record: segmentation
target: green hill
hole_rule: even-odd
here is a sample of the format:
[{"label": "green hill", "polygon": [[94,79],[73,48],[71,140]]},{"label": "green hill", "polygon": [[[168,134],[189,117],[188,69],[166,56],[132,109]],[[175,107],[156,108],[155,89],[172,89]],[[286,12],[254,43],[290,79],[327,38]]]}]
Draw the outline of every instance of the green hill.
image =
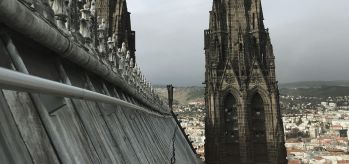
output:
[{"label": "green hill", "polygon": [[293,89],[287,88],[281,88],[280,90],[280,94],[282,95],[301,96],[311,96],[320,97],[339,96],[349,96],[349,87],[339,86],[321,86],[323,87],[313,88],[297,88]]},{"label": "green hill", "polygon": [[[174,99],[175,103],[182,104],[184,105],[190,103],[188,102],[197,101],[203,101],[204,99],[204,87],[176,87],[174,90]],[[159,87],[155,88],[156,91],[162,98],[167,99],[167,88],[162,86],[157,86]]]},{"label": "green hill", "polygon": [[279,84],[279,88],[320,88],[324,86],[340,86],[349,87],[349,81],[343,80],[338,80],[336,81],[303,81],[299,82],[285,83],[281,83]]},{"label": "green hill", "polygon": [[[281,95],[302,96],[328,97],[331,96],[349,96],[349,81],[309,81],[305,82],[300,82],[280,84],[279,86]],[[193,87],[176,87],[174,90],[174,99],[175,103],[181,104],[185,105],[193,101],[204,101],[204,87],[199,87],[195,86]],[[157,86],[155,90],[163,99],[167,99],[167,90],[166,86]]]}]

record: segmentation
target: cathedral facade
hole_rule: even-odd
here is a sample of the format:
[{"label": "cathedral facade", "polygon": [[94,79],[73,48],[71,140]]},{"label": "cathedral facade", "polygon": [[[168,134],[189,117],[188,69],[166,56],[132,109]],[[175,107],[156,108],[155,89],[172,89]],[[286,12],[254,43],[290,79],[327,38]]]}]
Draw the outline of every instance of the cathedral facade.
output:
[{"label": "cathedral facade", "polygon": [[279,93],[278,86],[275,75],[275,59],[268,29],[265,28],[263,21],[263,13],[261,4],[261,0],[214,0],[212,11],[210,11],[210,18],[209,29],[205,31],[205,50],[206,64],[205,81],[206,87],[205,98],[207,110],[206,121],[206,138],[205,153],[206,163],[211,164],[241,163],[246,164],[258,163],[262,164],[276,164],[287,163],[284,142],[283,126],[279,103]]}]

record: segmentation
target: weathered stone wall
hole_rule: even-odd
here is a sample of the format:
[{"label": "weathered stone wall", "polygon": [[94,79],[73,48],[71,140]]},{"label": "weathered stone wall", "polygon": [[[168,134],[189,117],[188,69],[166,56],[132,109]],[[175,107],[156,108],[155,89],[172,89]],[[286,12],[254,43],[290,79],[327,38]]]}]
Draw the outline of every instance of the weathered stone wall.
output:
[{"label": "weathered stone wall", "polygon": [[[191,149],[180,130],[175,130],[178,126],[173,118],[159,117],[118,106],[83,100],[58,97],[51,95],[38,94],[4,90],[0,90],[0,163],[5,164],[47,164],[63,163],[68,164],[93,164],[102,163],[106,164],[117,163],[123,164],[138,163],[160,164],[169,163],[173,155],[173,136],[175,136],[175,153],[176,163],[182,164],[191,163],[198,163],[196,156]],[[64,83],[119,98],[128,102],[147,108],[149,108],[132,97],[134,95],[128,95],[120,88],[106,81],[102,77],[87,71],[65,59],[61,58],[56,54],[14,31],[10,31],[10,35],[24,63],[30,74],[47,79]],[[0,47],[0,67],[11,69],[17,69],[10,59],[2,41]]]}]

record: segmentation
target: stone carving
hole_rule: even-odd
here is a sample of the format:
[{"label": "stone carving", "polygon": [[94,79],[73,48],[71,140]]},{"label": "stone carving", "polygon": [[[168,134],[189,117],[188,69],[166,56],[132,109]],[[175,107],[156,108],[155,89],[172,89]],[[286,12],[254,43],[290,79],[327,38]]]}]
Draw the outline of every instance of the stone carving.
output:
[{"label": "stone carving", "polygon": [[125,53],[127,52],[126,43],[124,41],[122,44],[121,50],[124,54]]},{"label": "stone carving", "polygon": [[96,12],[95,4],[95,0],[92,0],[91,2],[91,6],[90,11],[92,16],[95,16]]},{"label": "stone carving", "polygon": [[89,8],[88,4],[85,4],[83,9],[80,10],[81,14],[80,25],[80,32],[83,38],[84,38],[85,44],[86,46],[90,46],[91,42],[91,39],[90,18],[91,17]]},{"label": "stone carving", "polygon": [[67,20],[68,15],[67,10],[68,5],[69,1],[65,0],[54,0],[52,4],[52,8],[54,12],[55,17],[57,25],[59,28],[64,29],[66,28],[65,24]]},{"label": "stone carving", "polygon": [[[118,34],[113,30],[114,34],[109,34],[107,25],[106,20],[99,16],[96,10],[96,0],[85,0],[87,1],[80,0],[76,1],[70,0],[49,0],[47,6],[52,8],[56,24],[58,28],[71,38],[76,38],[79,43],[83,44],[91,54],[95,54],[98,59],[100,59],[101,63],[109,66],[112,71],[120,75],[129,85],[133,85],[142,96],[149,100],[157,102],[159,105],[162,104],[157,98],[154,90],[151,85],[151,83],[146,80],[135,60],[133,48],[129,49],[132,44],[130,44],[128,39],[122,38],[118,38]],[[118,46],[120,40],[125,40],[119,48]]]},{"label": "stone carving", "polygon": [[130,59],[130,51],[127,51],[126,59],[127,63]]},{"label": "stone carving", "polygon": [[118,47],[118,36],[114,33],[112,37],[114,44],[115,47]]},{"label": "stone carving", "polygon": [[102,56],[102,59],[105,59],[106,50],[105,43],[105,31],[106,33],[105,29],[106,31],[105,26],[105,21],[106,20],[102,19],[100,25],[99,23],[99,28],[97,29],[98,33],[98,38],[99,44],[98,48],[100,55],[101,58]]},{"label": "stone carving", "polygon": [[115,54],[114,56],[115,52],[115,50],[114,52],[115,47],[113,39],[110,37],[109,36],[107,44],[108,46],[108,62],[109,62],[111,66],[115,66],[114,61],[115,63]]},{"label": "stone carving", "polygon": [[234,73],[227,73],[224,78],[225,78],[225,81],[229,84],[233,84],[235,82],[235,78],[233,74]]},{"label": "stone carving", "polygon": [[135,59],[131,58],[130,63],[130,67],[133,68],[134,68],[135,64],[134,66],[135,62],[134,64],[134,60]]}]

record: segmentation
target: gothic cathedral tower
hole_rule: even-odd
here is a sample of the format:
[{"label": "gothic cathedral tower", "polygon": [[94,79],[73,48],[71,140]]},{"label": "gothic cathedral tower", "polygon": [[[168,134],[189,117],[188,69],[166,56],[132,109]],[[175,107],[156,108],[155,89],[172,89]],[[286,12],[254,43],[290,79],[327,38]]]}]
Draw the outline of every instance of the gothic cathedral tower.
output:
[{"label": "gothic cathedral tower", "polygon": [[275,74],[275,58],[269,35],[269,30],[264,28],[261,0],[214,0],[210,18],[209,29],[205,31],[205,45],[206,67],[205,79],[206,87],[205,99],[207,108],[206,125],[206,136],[205,155],[207,164],[225,164],[229,163],[256,164],[282,164],[287,163],[284,142],[283,126],[281,116],[279,104],[279,92]]}]

